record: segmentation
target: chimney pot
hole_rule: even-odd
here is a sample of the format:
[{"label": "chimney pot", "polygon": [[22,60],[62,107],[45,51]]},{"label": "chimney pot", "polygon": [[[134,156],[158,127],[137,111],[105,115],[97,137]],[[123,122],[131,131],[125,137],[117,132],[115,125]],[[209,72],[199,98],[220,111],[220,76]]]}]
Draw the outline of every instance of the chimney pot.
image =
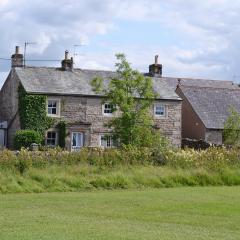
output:
[{"label": "chimney pot", "polygon": [[72,70],[73,68],[73,60],[72,56],[70,60],[68,55],[69,53],[66,49],[65,53],[65,57],[63,61],[62,59],[62,70],[66,71],[68,70]]},{"label": "chimney pot", "polygon": [[159,64],[158,61],[158,57],[160,56],[156,55],[155,54],[155,59],[154,64],[149,65],[149,75],[153,77],[162,77],[162,64]]},{"label": "chimney pot", "polygon": [[15,49],[15,54],[19,54],[19,46],[16,46]]},{"label": "chimney pot", "polygon": [[23,67],[23,54],[20,54],[20,50],[19,46],[16,46],[15,48],[15,52],[11,57],[11,63],[12,67]]},{"label": "chimney pot", "polygon": [[68,60],[68,53],[69,53],[67,49],[65,52],[65,60]]}]

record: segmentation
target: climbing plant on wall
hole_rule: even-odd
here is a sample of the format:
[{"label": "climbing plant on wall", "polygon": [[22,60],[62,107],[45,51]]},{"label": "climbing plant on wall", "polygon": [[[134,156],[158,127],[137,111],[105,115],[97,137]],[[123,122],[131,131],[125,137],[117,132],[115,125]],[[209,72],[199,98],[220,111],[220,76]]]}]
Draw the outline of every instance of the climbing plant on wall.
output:
[{"label": "climbing plant on wall", "polygon": [[59,145],[61,148],[65,148],[65,144],[66,130],[66,123],[64,121],[60,121],[57,125],[57,126],[59,130]]},{"label": "climbing plant on wall", "polygon": [[47,116],[46,109],[46,99],[47,97],[43,95],[27,94],[25,90],[22,85],[20,85],[18,90],[19,96],[19,111],[21,128],[23,129],[27,129],[34,130],[38,132],[43,136],[44,136],[45,131],[51,127],[54,123],[54,119],[51,118]]}]

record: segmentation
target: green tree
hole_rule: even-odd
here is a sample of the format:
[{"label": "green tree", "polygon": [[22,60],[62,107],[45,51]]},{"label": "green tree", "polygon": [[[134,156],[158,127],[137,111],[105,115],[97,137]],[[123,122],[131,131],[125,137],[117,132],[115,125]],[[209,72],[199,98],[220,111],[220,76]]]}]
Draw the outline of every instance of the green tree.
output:
[{"label": "green tree", "polygon": [[145,76],[136,70],[132,69],[124,54],[116,54],[117,61],[116,65],[116,73],[107,84],[103,84],[103,78],[97,77],[92,80],[92,86],[94,91],[105,96],[104,101],[109,103],[112,107],[113,112],[119,111],[121,114],[112,118],[107,125],[113,129],[113,137],[119,141],[121,145],[129,145],[129,144],[142,147],[148,147],[153,145],[153,143],[159,142],[163,142],[159,132],[156,131],[153,127],[153,122],[150,111],[153,102],[157,95],[153,90],[153,86],[152,79]]},{"label": "green tree", "polygon": [[239,146],[240,144],[240,114],[235,108],[231,108],[230,110],[231,114],[230,115],[226,121],[224,125],[224,129],[223,133],[224,139],[224,143],[232,145],[236,145]]}]

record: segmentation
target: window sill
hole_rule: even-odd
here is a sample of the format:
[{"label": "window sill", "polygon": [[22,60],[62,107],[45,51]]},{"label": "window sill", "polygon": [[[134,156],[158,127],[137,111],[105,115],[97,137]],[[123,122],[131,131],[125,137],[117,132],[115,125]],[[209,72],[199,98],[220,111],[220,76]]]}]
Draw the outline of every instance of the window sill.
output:
[{"label": "window sill", "polygon": [[103,116],[108,117],[113,117],[114,115],[110,113],[111,114],[103,113]]},{"label": "window sill", "polygon": [[60,115],[55,114],[57,115],[53,114],[47,114],[48,117],[56,118],[60,118]]},{"label": "window sill", "polygon": [[167,116],[163,115],[165,116],[158,115],[154,115],[154,118],[157,119],[167,119]]}]

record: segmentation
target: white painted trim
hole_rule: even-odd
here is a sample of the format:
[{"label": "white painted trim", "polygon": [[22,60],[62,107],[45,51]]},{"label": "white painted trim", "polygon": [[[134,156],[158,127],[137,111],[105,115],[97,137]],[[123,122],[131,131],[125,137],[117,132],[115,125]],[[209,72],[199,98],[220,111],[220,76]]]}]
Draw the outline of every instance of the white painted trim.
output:
[{"label": "white painted trim", "polygon": [[105,108],[105,104],[110,104],[106,102],[102,104],[102,114],[103,116],[112,117],[113,115],[113,113],[106,113],[104,112]]},{"label": "white painted trim", "polygon": [[[61,104],[61,100],[60,98],[48,97],[47,96],[46,106],[47,116],[55,118],[53,117],[55,117],[59,118],[61,114],[60,115]],[[57,114],[48,114],[48,101],[56,101],[57,103]]]},{"label": "white painted trim", "polygon": [[[99,135],[99,146],[102,148],[112,148],[116,147],[114,146],[114,142],[110,134],[108,133],[103,134],[105,133],[103,133]],[[111,140],[111,146],[109,147],[105,146],[107,147],[101,145],[101,138],[106,136],[110,136],[111,138],[110,142]]]},{"label": "white painted trim", "polygon": [[85,132],[79,131],[72,131],[71,134],[70,145],[71,151],[74,151],[74,149],[72,145],[72,138],[74,133],[80,133],[81,135],[81,141],[82,145],[80,146],[79,147],[79,151],[84,145],[84,141],[83,143],[84,137],[83,139],[84,135],[83,137],[84,133]]},{"label": "white painted trim", "polygon": [[[51,147],[57,147],[58,146],[59,138],[59,134],[58,129],[54,128],[52,128],[48,129],[45,133],[45,145]],[[55,143],[57,144],[53,145],[47,145],[47,133],[50,132],[55,132],[56,134],[56,139]]]},{"label": "white painted trim", "polygon": [[[154,110],[153,108],[154,113],[153,114],[155,118],[160,119],[166,119],[168,115],[168,109],[167,105],[159,103],[155,103],[154,106]],[[157,115],[156,112],[156,107],[159,106],[164,107],[165,111],[165,114],[163,115]]]}]

